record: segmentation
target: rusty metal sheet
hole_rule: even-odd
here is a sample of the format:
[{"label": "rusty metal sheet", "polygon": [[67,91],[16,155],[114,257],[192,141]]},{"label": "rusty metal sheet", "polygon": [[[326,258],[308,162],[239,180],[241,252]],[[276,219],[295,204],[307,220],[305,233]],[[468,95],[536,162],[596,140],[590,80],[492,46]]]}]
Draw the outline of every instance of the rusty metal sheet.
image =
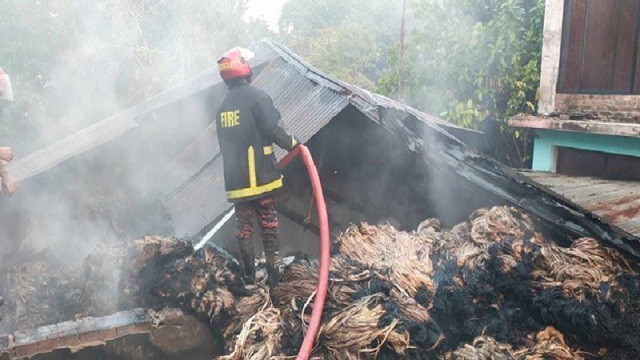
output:
[{"label": "rusty metal sheet", "polygon": [[525,175],[590,211],[623,230],[635,236],[640,237],[640,182],[628,181],[613,181],[587,177],[574,177],[545,172],[524,172]]},{"label": "rusty metal sheet", "polygon": [[22,331],[2,336],[4,344],[0,350],[3,360],[5,355],[12,359],[16,358],[25,359],[30,358],[38,354],[46,354],[61,349],[79,349],[86,348],[130,335],[149,333],[153,327],[152,320],[147,310],[139,308],[120,312],[102,317],[85,317],[79,319]]}]

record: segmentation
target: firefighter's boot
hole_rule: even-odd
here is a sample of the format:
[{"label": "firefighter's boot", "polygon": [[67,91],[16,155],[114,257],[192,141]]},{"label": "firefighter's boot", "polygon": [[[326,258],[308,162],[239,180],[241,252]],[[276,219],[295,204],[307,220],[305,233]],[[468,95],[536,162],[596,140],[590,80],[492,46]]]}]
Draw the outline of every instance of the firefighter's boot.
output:
[{"label": "firefighter's boot", "polygon": [[267,281],[267,286],[272,287],[279,283],[281,277],[279,267],[281,262],[279,258],[278,245],[278,241],[277,237],[268,236],[263,239],[263,245],[265,253],[267,273],[268,276]]},{"label": "firefighter's boot", "polygon": [[255,256],[253,244],[251,238],[247,239],[239,239],[239,248],[244,266],[244,278],[245,284],[249,285],[255,283]]}]

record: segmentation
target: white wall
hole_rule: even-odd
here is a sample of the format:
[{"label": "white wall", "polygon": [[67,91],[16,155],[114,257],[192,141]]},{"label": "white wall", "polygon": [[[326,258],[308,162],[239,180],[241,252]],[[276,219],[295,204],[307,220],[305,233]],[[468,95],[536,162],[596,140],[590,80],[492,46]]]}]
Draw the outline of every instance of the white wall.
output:
[{"label": "white wall", "polygon": [[564,0],[546,0],[545,5],[544,34],[542,54],[541,77],[539,92],[538,114],[547,114],[555,110],[555,97],[559,74],[564,11]]}]

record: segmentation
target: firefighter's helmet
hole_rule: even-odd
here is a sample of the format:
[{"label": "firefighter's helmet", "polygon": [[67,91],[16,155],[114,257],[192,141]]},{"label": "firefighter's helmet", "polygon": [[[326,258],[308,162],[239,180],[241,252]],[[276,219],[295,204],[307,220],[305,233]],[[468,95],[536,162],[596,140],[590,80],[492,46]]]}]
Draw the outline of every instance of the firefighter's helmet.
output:
[{"label": "firefighter's helmet", "polygon": [[223,54],[217,62],[222,79],[226,81],[236,79],[249,78],[252,74],[251,68],[249,62],[255,55],[252,51],[245,48],[236,47]]}]

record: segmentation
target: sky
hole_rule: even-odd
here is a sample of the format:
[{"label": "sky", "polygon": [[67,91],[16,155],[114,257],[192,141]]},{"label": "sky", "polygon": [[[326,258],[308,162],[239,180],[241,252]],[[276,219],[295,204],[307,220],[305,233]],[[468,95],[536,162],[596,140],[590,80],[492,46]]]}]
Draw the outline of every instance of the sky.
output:
[{"label": "sky", "polygon": [[261,18],[267,22],[273,31],[278,31],[278,21],[282,7],[287,0],[248,0],[248,15],[253,18]]}]

